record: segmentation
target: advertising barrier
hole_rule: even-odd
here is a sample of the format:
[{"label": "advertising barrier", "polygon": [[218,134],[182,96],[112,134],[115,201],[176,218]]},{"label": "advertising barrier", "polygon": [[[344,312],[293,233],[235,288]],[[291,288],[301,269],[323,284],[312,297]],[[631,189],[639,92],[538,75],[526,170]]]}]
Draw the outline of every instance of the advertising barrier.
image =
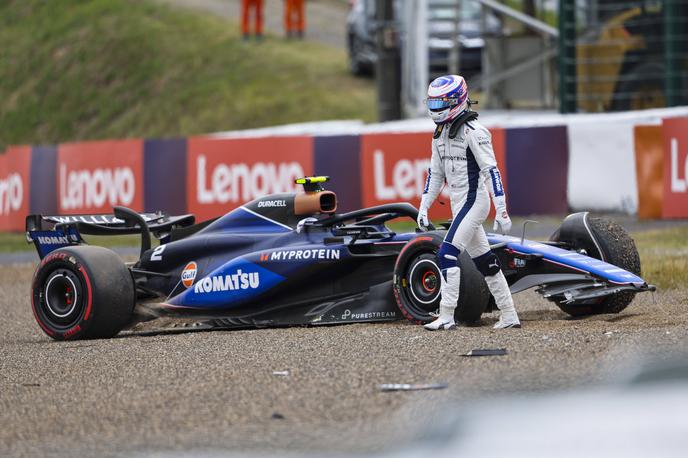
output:
[{"label": "advertising barrier", "polygon": [[[506,129],[493,127],[489,128],[492,138],[492,143],[498,168],[499,168],[503,186],[507,199],[507,207],[509,214],[516,215],[513,211],[511,204],[511,190],[509,187],[509,178],[507,156]],[[493,206],[491,206],[488,218],[494,218],[495,212]]]},{"label": "advertising barrier", "polygon": [[57,146],[34,146],[31,152],[31,169],[30,212],[32,214],[43,214],[54,215],[58,213],[58,200],[56,176],[57,164]]},{"label": "advertising barrier", "polygon": [[[361,144],[362,206],[372,206],[397,202],[409,202],[418,207],[430,164],[432,133],[388,134],[362,134]],[[434,219],[451,217],[448,193],[446,187],[437,200],[445,202],[446,205],[435,203],[430,212],[430,217]]]},{"label": "advertising barrier", "polygon": [[563,214],[567,212],[567,185],[568,159],[567,128],[563,126],[507,129],[506,134],[506,168],[509,186],[507,194],[508,208],[512,215],[544,214]]},{"label": "advertising barrier", "polygon": [[[57,146],[13,146],[0,156],[0,230],[22,231],[28,213],[59,214],[110,213],[116,204],[140,211],[164,211],[170,214],[195,213],[199,221],[215,217],[265,194],[302,191],[293,179],[314,174],[331,176],[332,181],[325,186],[338,194],[340,212],[394,202],[408,202],[419,205],[431,159],[432,126],[426,121],[415,124],[411,122],[349,127],[336,134],[329,130],[293,132],[288,129],[273,137],[273,130],[233,135],[169,139],[134,139],[70,143]],[[513,119],[503,128],[491,126],[492,142],[512,215],[562,214],[570,210],[636,213],[642,218],[688,218],[688,118],[684,112],[650,110],[613,115],[575,115],[513,125]],[[452,217],[446,187],[429,213],[436,220]]]},{"label": "advertising barrier", "polygon": [[189,138],[187,150],[187,211],[196,215],[199,221],[220,215],[246,202],[267,194],[286,192],[296,192],[301,186],[294,184],[294,179],[313,173],[313,140],[310,136],[221,139],[203,137]]},{"label": "advertising barrier", "polygon": [[664,167],[662,217],[667,218],[688,218],[688,118],[664,119],[663,125]]},{"label": "advertising barrier", "polygon": [[[583,121],[568,125],[569,160],[567,193],[569,206],[572,210],[609,211],[616,211],[632,214],[637,211],[638,203],[637,199],[638,193],[634,153],[634,127],[637,122],[633,120],[608,120],[602,123],[590,118]],[[543,169],[543,174],[549,172]]]},{"label": "advertising barrier", "polygon": [[111,213],[113,206],[121,205],[143,212],[143,140],[113,140],[63,144],[58,147],[57,162],[57,178],[58,212],[62,214]]},{"label": "advertising barrier", "polygon": [[0,230],[21,231],[24,227],[24,218],[28,214],[30,202],[31,150],[31,146],[16,146],[8,148],[5,154],[0,155]]},{"label": "advertising barrier", "polygon": [[145,140],[143,148],[144,178],[144,211],[149,212],[163,211],[171,215],[179,215],[187,213],[186,153],[187,143],[186,139],[179,139]]},{"label": "advertising barrier", "polygon": [[[361,169],[363,197],[362,206],[370,206],[396,202],[409,202],[416,206],[420,206],[420,200],[423,192],[431,157],[432,132],[425,133],[393,133],[365,134],[361,136]],[[503,183],[506,189],[510,180],[506,165],[505,133],[503,129],[491,128],[493,145],[498,165],[502,174]],[[434,219],[451,218],[451,208],[449,204],[449,193],[445,187],[430,211],[430,217]],[[512,194],[507,193],[510,199]]]},{"label": "advertising barrier", "polygon": [[347,135],[345,136],[331,136],[315,137],[313,146],[314,150],[314,174],[319,175],[331,176],[331,181],[325,186],[337,194],[338,202],[338,212],[350,211],[361,207],[361,180],[360,157],[360,137],[356,135]]},{"label": "advertising barrier", "polygon": [[664,159],[663,139],[662,132],[664,128],[660,125],[640,125],[634,127],[635,147],[635,155],[638,189],[638,218],[661,218],[662,214]]}]

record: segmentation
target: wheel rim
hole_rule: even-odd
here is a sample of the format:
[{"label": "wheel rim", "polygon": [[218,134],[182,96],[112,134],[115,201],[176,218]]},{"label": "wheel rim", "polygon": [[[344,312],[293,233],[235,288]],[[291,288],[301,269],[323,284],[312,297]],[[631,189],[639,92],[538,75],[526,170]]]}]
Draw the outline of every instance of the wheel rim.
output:
[{"label": "wheel rim", "polygon": [[416,301],[422,304],[430,304],[434,302],[439,294],[439,269],[434,261],[427,259],[422,259],[413,263],[410,269],[408,279],[409,283],[409,287],[411,294]]},{"label": "wheel rim", "polygon": [[59,268],[49,274],[44,286],[41,291],[40,304],[40,310],[42,315],[52,324],[59,328],[63,327],[68,328],[75,324],[78,320],[82,312],[83,295],[81,293],[81,282],[75,273],[69,269]]},{"label": "wheel rim", "polygon": [[425,253],[413,259],[408,268],[406,277],[407,285],[406,289],[408,293],[409,305],[415,310],[413,311],[422,315],[427,315],[437,309],[441,286],[440,276],[441,274],[433,255]]},{"label": "wheel rim", "polygon": [[423,275],[421,283],[424,290],[429,293],[433,293],[437,287],[437,277],[435,273],[431,271],[426,271]]}]

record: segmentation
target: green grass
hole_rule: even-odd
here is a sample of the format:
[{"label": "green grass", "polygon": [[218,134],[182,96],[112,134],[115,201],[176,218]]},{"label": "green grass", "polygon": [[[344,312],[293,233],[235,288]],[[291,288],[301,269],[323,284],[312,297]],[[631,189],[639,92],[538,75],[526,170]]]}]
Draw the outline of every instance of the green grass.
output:
[{"label": "green grass", "polygon": [[376,113],[373,82],[349,76],[345,51],[311,42],[290,42],[268,36],[262,43],[242,43],[235,24],[206,14],[177,9],[143,0],[0,0],[0,145],[53,143],[86,139],[183,136],[225,130],[249,128],[304,121],[352,118],[372,121]]},{"label": "green grass", "polygon": [[642,275],[645,280],[663,289],[685,288],[688,283],[688,227],[682,226],[665,229],[631,233],[635,241],[641,258]]},{"label": "green grass", "polygon": [[26,242],[26,238],[24,234],[12,233],[0,232],[0,253],[11,253],[18,252],[27,251],[31,250],[31,246]]}]

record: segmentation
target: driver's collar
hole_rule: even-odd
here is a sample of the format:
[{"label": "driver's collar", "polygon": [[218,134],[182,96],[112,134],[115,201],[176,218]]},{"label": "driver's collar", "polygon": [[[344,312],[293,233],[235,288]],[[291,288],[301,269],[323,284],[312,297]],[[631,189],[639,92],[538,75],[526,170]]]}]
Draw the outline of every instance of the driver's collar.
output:
[{"label": "driver's collar", "polygon": [[[470,121],[477,119],[479,115],[477,112],[467,109],[462,113],[453,121],[449,125],[449,138],[453,140],[456,136],[460,127],[464,124]],[[439,138],[447,124],[438,124],[432,137],[435,139]]]}]

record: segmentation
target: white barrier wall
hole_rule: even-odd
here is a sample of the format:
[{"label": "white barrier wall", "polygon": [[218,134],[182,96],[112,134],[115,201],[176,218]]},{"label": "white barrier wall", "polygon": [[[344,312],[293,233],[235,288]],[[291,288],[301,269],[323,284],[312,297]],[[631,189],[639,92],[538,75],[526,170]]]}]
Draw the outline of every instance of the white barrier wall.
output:
[{"label": "white barrier wall", "polygon": [[643,191],[638,189],[635,155],[635,144],[634,127],[638,125],[660,125],[663,119],[686,116],[688,112],[688,107],[676,107],[674,108],[645,110],[606,114],[579,114],[566,116],[558,115],[566,123],[568,132],[569,162],[567,192],[568,203],[571,210],[590,210],[604,212],[621,212],[635,215],[638,210],[638,193]]},{"label": "white barrier wall", "polygon": [[636,213],[638,206],[636,170],[634,155],[634,127],[637,123],[630,120],[608,121],[602,124],[595,121],[576,122],[568,126],[569,161],[567,194],[569,207],[573,210],[616,211],[632,214]]}]

